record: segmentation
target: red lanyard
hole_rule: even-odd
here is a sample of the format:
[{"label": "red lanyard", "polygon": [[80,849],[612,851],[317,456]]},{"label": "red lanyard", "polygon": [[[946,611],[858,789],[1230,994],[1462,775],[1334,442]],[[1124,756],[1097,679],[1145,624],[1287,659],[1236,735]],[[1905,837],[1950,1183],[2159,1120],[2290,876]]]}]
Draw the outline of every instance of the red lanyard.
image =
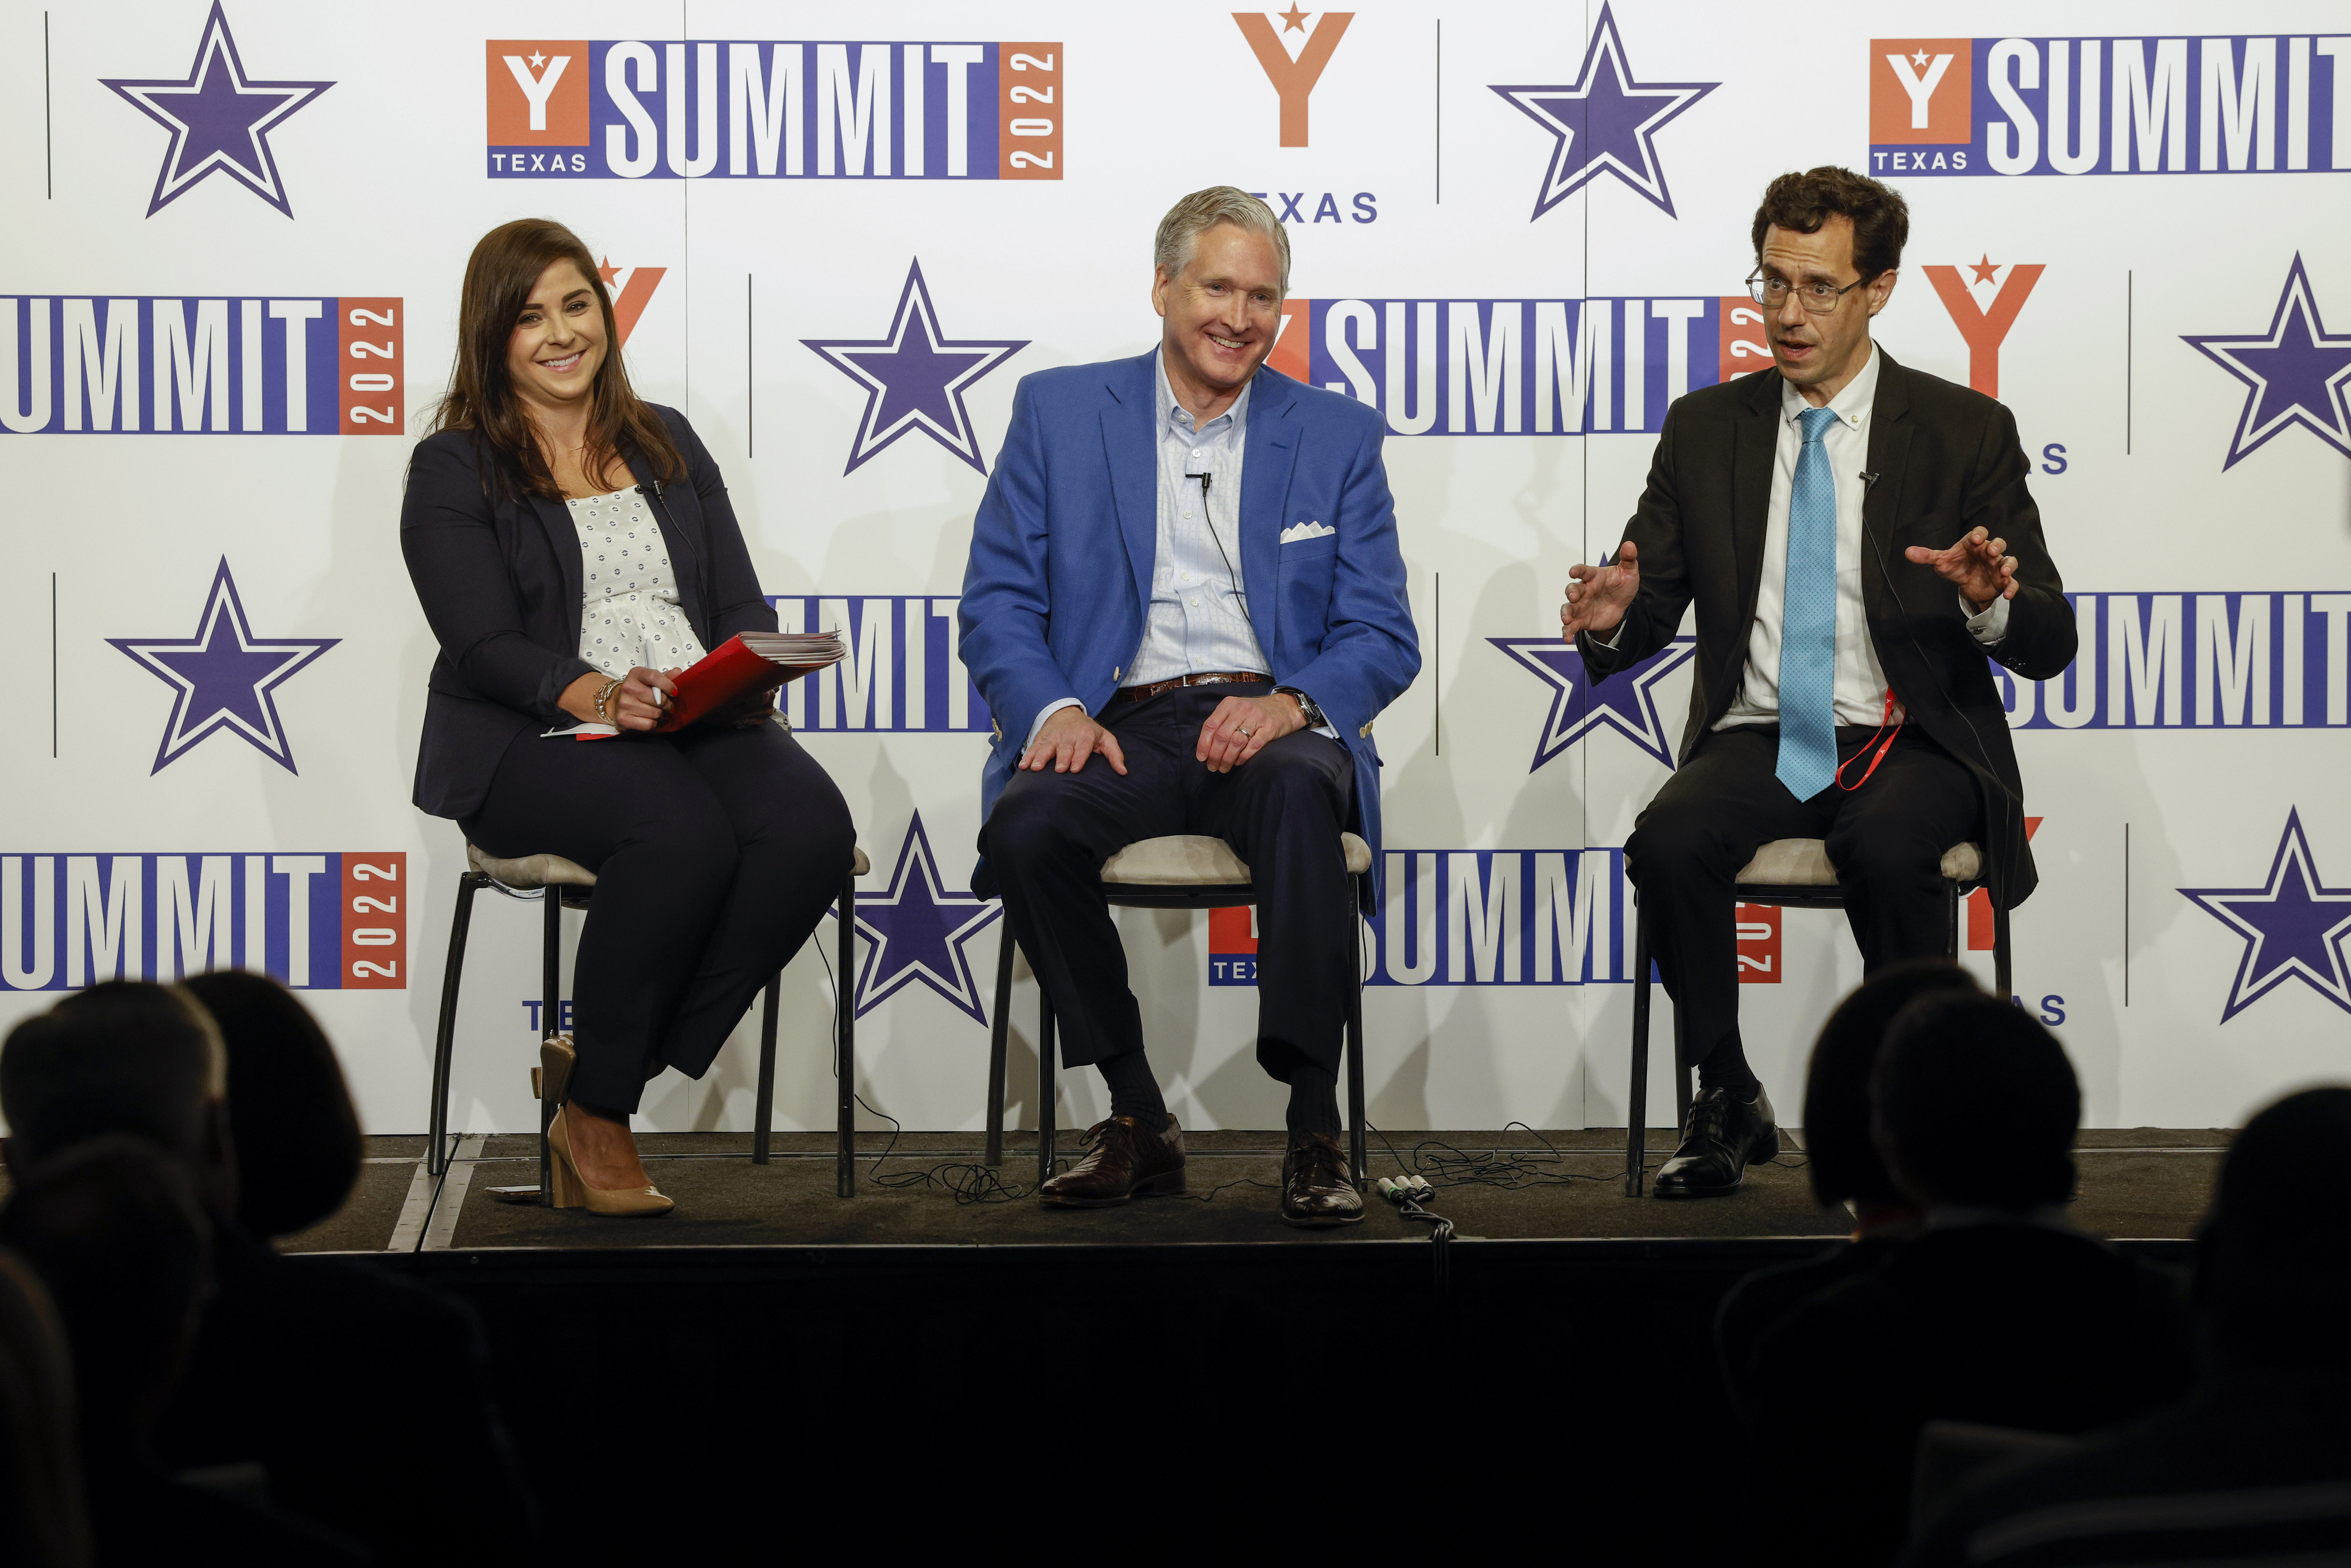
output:
[{"label": "red lanyard", "polygon": [[1839,787],[1849,791],[1858,789],[1874,773],[1898,735],[1903,724],[1907,719],[1907,709],[1900,719],[1895,716],[1901,705],[1889,686],[1885,695],[1885,707],[1878,731],[1871,738],[1876,745],[1868,766],[1862,776],[1851,784],[1844,784],[1843,776],[1846,768],[1870,748],[1869,742],[1839,765],[1834,779]]}]

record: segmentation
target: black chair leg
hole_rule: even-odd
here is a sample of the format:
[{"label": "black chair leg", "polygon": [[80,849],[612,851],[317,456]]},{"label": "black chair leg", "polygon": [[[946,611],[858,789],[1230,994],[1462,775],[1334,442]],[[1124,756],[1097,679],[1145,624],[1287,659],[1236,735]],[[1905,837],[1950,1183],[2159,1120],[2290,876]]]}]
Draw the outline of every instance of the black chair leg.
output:
[{"label": "black chair leg", "polygon": [[1959,884],[1947,879],[1945,883],[1947,909],[1947,932],[1946,956],[1949,961],[1955,963],[1959,961],[1961,936],[1961,894]]},{"label": "black chair leg", "polygon": [[1677,1005],[1667,998],[1673,1009],[1673,1033],[1677,1109],[1676,1126],[1677,1130],[1687,1127],[1694,1096],[1693,1080],[1696,1065],[1689,1058],[1683,1017]]},{"label": "black chair leg", "polygon": [[1996,981],[1999,995],[2005,998],[2012,996],[2011,950],[2009,910],[1993,899],[1994,938]]},{"label": "black chair leg", "polygon": [[1350,1146],[1353,1181],[1359,1193],[1368,1183],[1364,1049],[1364,992],[1363,951],[1359,922],[1361,878],[1350,876],[1350,938],[1356,972],[1355,982],[1349,994],[1346,1039]]},{"label": "black chair leg", "polygon": [[1646,924],[1636,905],[1635,912],[1634,984],[1630,1078],[1627,1103],[1628,1125],[1625,1177],[1625,1196],[1637,1197],[1642,1195],[1645,1166],[1646,1106],[1649,1065],[1651,994],[1648,943]]},{"label": "black chair leg", "polygon": [[[560,887],[550,883],[541,892],[544,902],[542,1040],[559,1033],[559,980],[562,897]],[[551,1162],[549,1135],[557,1105],[542,1092],[540,1103],[538,1152],[539,1188],[544,1202],[552,1207]]]},{"label": "black chair leg", "polygon": [[1056,1110],[1056,1061],[1055,1020],[1050,998],[1043,995],[1040,983],[1040,1011],[1039,1046],[1039,1184],[1042,1184],[1053,1176]]},{"label": "black chair leg", "polygon": [[436,1177],[445,1170],[447,1113],[456,1012],[474,898],[487,879],[469,871],[462,875],[452,921],[438,1014],[433,1066],[426,1167]]},{"label": "black chair leg", "polygon": [[990,1167],[1001,1165],[1010,998],[1016,945],[1007,921],[999,915],[999,957],[994,992],[994,1010],[991,1021],[984,1163]]},{"label": "black chair leg", "polygon": [[853,1192],[854,1126],[853,1116],[855,1059],[854,1043],[855,1001],[858,976],[855,965],[856,881],[853,871],[845,876],[841,895],[839,931],[838,1028],[836,1069],[837,1087],[837,1196],[846,1200]]},{"label": "black chair leg", "polygon": [[769,1164],[776,1053],[782,975],[780,971],[767,983],[762,1009],[751,1161],[755,1164]]}]

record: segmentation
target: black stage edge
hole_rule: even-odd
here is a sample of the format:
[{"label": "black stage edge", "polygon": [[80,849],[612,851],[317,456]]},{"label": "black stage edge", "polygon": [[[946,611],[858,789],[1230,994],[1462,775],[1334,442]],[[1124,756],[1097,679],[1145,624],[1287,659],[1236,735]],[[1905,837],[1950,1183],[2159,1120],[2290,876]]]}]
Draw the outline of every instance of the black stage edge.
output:
[{"label": "black stage edge", "polygon": [[[1757,1170],[1750,1192],[1698,1205],[1625,1198],[1620,1181],[1439,1192],[1431,1206],[1462,1222],[1439,1290],[1425,1230],[1383,1207],[1344,1233],[1298,1233],[1273,1222],[1270,1189],[1225,1184],[1209,1203],[1155,1201],[1094,1215],[1040,1212],[1033,1203],[960,1207],[941,1186],[881,1189],[869,1181],[883,1138],[861,1137],[858,1196],[835,1199],[826,1137],[754,1167],[720,1134],[645,1141],[655,1179],[682,1204],[669,1219],[629,1222],[490,1204],[487,1186],[528,1179],[530,1140],[482,1139],[451,1166],[470,1185],[440,1212],[416,1213],[420,1140],[382,1140],[346,1214],[295,1244],[315,1247],[377,1236],[366,1262],[451,1290],[481,1312],[508,1419],[547,1511],[550,1561],[699,1562],[742,1552],[764,1561],[802,1552],[1242,1560],[1541,1550],[1580,1563],[1731,1563],[1743,1448],[1716,1378],[1709,1325],[1721,1293],[1749,1270],[1819,1250],[1842,1219],[1813,1207],[1794,1159]],[[2085,1134],[2079,1220],[2158,1261],[2183,1264],[2226,1134],[2141,1130]],[[1279,1157],[1268,1134],[1204,1137],[1194,1167],[1227,1184]],[[1547,1134],[1565,1153],[1541,1169],[1601,1173],[1623,1134]],[[956,1162],[968,1134],[902,1142],[883,1175]],[[1447,1134],[1469,1153],[1534,1149],[1528,1134]],[[1780,1233],[1740,1234],[1750,1218]]]}]

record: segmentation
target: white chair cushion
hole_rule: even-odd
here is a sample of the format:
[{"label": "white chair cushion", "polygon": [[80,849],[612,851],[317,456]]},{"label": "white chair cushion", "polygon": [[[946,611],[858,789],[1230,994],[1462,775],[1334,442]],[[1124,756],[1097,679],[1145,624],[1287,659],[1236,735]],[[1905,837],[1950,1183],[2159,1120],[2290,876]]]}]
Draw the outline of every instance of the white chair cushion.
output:
[{"label": "white chair cushion", "polygon": [[513,889],[531,889],[552,885],[594,886],[598,881],[595,873],[566,859],[548,853],[507,859],[492,857],[469,841],[466,848],[470,869]]},{"label": "white chair cushion", "polygon": [[[532,889],[552,884],[592,887],[598,883],[595,873],[566,859],[549,854],[505,859],[494,858],[468,841],[466,848],[470,869],[513,889]],[[861,845],[854,851],[853,875],[862,877],[870,873],[871,863]]]},{"label": "white chair cushion", "polygon": [[[1250,870],[1222,839],[1199,835],[1175,835],[1137,841],[1121,850],[1105,863],[1101,879],[1106,883],[1129,885],[1205,886],[1248,885],[1252,880]],[[1372,857],[1367,843],[1358,834],[1343,833],[1342,842],[1348,873],[1360,876],[1370,870]]]},{"label": "white chair cushion", "polygon": [[1176,834],[1131,843],[1110,858],[1102,869],[1102,879],[1105,883],[1141,885],[1197,885],[1218,886],[1249,884],[1252,872],[1222,839],[1210,836]]},{"label": "white chair cushion", "polygon": [[[1766,842],[1734,879],[1740,884],[1832,886],[1838,881],[1823,840],[1788,839]],[[1980,873],[1982,862],[1980,847],[1972,843],[1962,843],[1947,850],[1940,862],[1940,873],[1946,880],[1961,883],[1975,882]]]}]

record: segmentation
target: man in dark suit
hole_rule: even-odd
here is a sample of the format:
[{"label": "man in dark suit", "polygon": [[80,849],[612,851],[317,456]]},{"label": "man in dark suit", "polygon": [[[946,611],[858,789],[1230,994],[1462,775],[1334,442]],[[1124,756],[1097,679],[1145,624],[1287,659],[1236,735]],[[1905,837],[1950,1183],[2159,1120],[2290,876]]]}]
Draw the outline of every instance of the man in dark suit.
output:
[{"label": "man in dark suit", "polygon": [[1561,622],[1596,683],[1667,645],[1694,601],[1698,645],[1691,703],[1676,773],[1640,816],[1625,851],[1656,957],[1701,1086],[1679,1147],[1655,1182],[1660,1197],[1735,1191],[1749,1161],[1777,1153],[1775,1116],[1745,1058],[1738,1026],[1733,878],[1761,844],[1779,838],[1824,838],[1867,969],[1946,949],[1944,852],[1966,841],[1982,844],[1992,900],[2003,915],[2033,889],[2018,768],[1986,655],[2028,680],[2056,676],[2074,657],[2075,622],[2046,549],[2012,416],[1991,398],[1900,366],[1871,341],[1869,323],[1890,300],[1907,225],[1904,198],[1886,186],[1837,167],[1775,179],[1752,221],[1757,266],[1749,286],[1765,318],[1775,368],[1687,395],[1667,413],[1645,493],[1612,561],[1573,568]]},{"label": "man in dark suit", "polygon": [[1357,928],[1341,831],[1360,833],[1378,863],[1378,768],[1372,721],[1409,685],[1420,664],[1375,410],[1266,369],[1288,284],[1289,238],[1262,200],[1221,185],[1183,198],[1156,232],[1152,303],[1163,319],[1162,340],[1135,359],[1043,371],[1020,382],[999,462],[977,516],[960,611],[960,653],[998,726],[983,777],[982,891],[1000,887],[1008,922],[1064,1025],[1067,1061],[1098,1065],[1111,1092],[1111,1115],[1089,1131],[1086,1156],[1040,1189],[1047,1203],[1098,1207],[1181,1182],[1185,1150],[1144,1054],[1140,1014],[1099,879],[1108,858],[1132,841],[1183,833],[1221,837],[1250,869],[1260,903],[1259,1063],[1290,1089],[1280,1213],[1292,1224],[1323,1226],[1360,1220],[1363,1207],[1339,1148],[1335,1087]]}]

